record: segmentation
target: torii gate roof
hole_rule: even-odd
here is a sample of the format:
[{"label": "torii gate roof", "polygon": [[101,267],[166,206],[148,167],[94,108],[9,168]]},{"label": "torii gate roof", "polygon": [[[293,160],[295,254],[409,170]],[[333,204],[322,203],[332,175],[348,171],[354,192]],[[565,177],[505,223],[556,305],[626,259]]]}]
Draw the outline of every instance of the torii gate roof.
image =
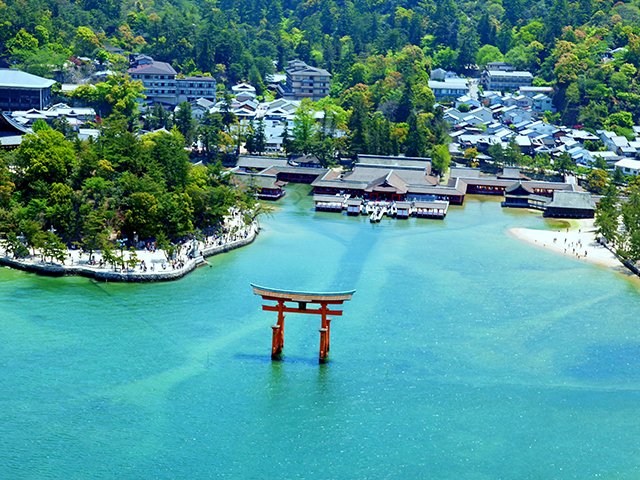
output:
[{"label": "torii gate roof", "polygon": [[254,294],[260,295],[264,298],[278,299],[282,299],[294,302],[314,303],[333,302],[341,302],[350,300],[355,292],[354,290],[343,292],[313,292],[295,291],[269,288],[251,284]]}]

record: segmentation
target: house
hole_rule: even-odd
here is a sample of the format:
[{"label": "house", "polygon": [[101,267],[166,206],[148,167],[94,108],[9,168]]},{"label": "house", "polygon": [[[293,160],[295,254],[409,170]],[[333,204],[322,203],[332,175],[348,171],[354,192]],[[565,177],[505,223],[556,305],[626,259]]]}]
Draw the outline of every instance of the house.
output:
[{"label": "house", "polygon": [[448,78],[443,81],[438,81],[430,80],[428,83],[429,88],[431,89],[437,101],[440,101],[446,98],[455,99],[464,95],[468,95],[470,89],[469,84],[467,79],[457,78]]},{"label": "house", "polygon": [[517,106],[521,108],[531,108],[533,103],[533,99],[529,97],[522,95],[517,95],[506,94],[503,99],[502,104],[508,107],[513,105]]},{"label": "house", "polygon": [[552,102],[551,98],[544,94],[541,93],[536,95],[532,99],[533,101],[531,107],[534,111],[538,112],[542,112],[549,111],[555,114],[556,109]]},{"label": "house", "polygon": [[623,174],[627,175],[636,176],[640,173],[640,161],[636,160],[630,159],[625,158],[616,162],[614,165],[621,170]]},{"label": "house", "polygon": [[508,90],[517,90],[523,86],[532,86],[533,76],[530,72],[520,71],[485,70],[482,74],[481,79],[481,83],[485,90],[497,90],[501,91]]},{"label": "house", "polygon": [[432,80],[439,81],[445,81],[445,79],[452,78],[458,78],[458,76],[455,72],[449,71],[447,71],[441,68],[437,68],[437,69],[431,71],[430,75],[430,79]]},{"label": "house", "polygon": [[455,102],[455,107],[457,108],[462,104],[468,105],[469,107],[473,108],[477,108],[481,106],[481,104],[479,101],[472,98],[467,95],[463,95],[463,96],[458,97]]},{"label": "house", "polygon": [[252,86],[246,83],[242,83],[231,87],[232,93],[238,101],[251,100],[256,97],[256,89]]},{"label": "house", "polygon": [[289,61],[289,66],[285,69],[287,76],[287,80],[285,85],[278,85],[277,90],[280,96],[286,99],[293,100],[300,100],[307,98],[313,101],[318,101],[328,96],[329,94],[331,74],[327,70],[309,66],[304,62],[299,60]]},{"label": "house", "polygon": [[47,107],[51,101],[51,88],[56,82],[52,80],[44,78],[14,69],[10,69],[0,68],[0,111],[27,110],[34,108],[41,110]]},{"label": "house", "polygon": [[532,116],[531,111],[523,109],[514,105],[515,106],[508,107],[504,109],[501,115],[503,123],[507,123],[516,124],[525,121],[530,121]]}]

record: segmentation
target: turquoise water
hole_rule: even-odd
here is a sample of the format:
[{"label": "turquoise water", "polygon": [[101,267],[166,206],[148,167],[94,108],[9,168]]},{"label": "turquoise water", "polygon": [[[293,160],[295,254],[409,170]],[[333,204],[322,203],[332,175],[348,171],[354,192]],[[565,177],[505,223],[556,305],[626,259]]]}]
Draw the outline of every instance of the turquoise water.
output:
[{"label": "turquoise water", "polygon": [[[367,219],[313,212],[307,186],[291,186],[272,218],[262,219],[264,231],[252,246],[210,259],[210,265],[177,282],[146,285],[101,284],[82,278],[48,278],[0,268],[0,479],[198,479],[202,478],[391,479],[465,479],[640,478],[640,299],[636,282],[603,268],[578,262],[521,244],[504,233],[508,227],[544,228],[544,222],[533,213],[501,209],[498,199],[471,196],[463,207],[452,207],[446,220],[386,220],[372,226]],[[272,313],[260,311],[261,299],[253,295],[249,282],[275,287],[308,290],[358,290],[332,325],[330,364],[318,366],[319,319],[310,315],[288,315],[285,324],[285,360],[270,361]]]}]

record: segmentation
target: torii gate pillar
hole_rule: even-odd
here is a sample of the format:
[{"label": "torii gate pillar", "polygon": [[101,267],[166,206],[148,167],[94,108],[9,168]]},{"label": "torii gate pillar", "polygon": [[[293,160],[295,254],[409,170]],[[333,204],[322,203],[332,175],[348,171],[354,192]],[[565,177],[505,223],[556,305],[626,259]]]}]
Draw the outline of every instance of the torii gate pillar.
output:
[{"label": "torii gate pillar", "polygon": [[[279,290],[258,286],[251,284],[256,295],[261,295],[264,300],[276,301],[278,305],[263,305],[262,309],[266,311],[273,311],[278,312],[278,319],[277,324],[271,326],[272,330],[272,359],[277,360],[281,356],[284,344],[284,312],[312,314],[321,314],[319,362],[325,364],[330,345],[330,325],[333,318],[327,316],[330,315],[342,316],[342,310],[330,310],[335,305],[339,305],[351,299],[355,291],[328,293],[317,293]],[[321,308],[311,309],[306,308],[308,303],[313,304],[319,304]],[[296,302],[298,307],[286,306],[285,302]]]}]

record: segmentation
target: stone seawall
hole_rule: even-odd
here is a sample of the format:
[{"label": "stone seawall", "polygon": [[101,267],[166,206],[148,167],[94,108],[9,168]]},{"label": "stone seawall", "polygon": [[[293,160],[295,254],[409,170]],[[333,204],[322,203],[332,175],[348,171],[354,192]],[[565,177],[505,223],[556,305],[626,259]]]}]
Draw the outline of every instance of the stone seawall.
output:
[{"label": "stone seawall", "polygon": [[241,239],[221,245],[206,247],[202,249],[202,254],[184,262],[183,268],[169,270],[140,272],[114,270],[105,268],[94,267],[86,265],[70,265],[46,264],[29,260],[19,260],[8,257],[0,257],[0,265],[42,275],[58,277],[80,275],[100,281],[115,282],[158,282],[178,280],[199,267],[207,264],[205,258],[234,250],[250,244],[254,241],[258,233],[255,224],[246,238]]}]

